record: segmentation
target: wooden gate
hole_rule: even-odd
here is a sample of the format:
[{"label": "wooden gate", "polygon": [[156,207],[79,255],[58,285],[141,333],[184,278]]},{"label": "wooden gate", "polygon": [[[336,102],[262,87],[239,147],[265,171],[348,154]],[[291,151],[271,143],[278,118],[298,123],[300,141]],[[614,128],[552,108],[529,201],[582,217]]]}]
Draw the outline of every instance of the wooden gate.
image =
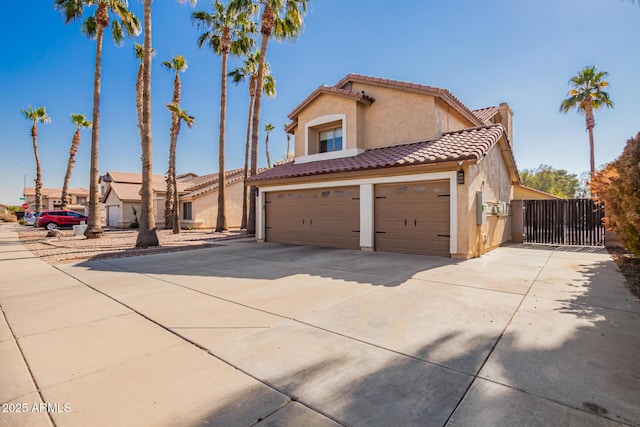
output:
[{"label": "wooden gate", "polygon": [[564,200],[524,200],[524,242],[568,245],[603,246],[604,242],[605,230],[602,220],[604,216],[604,205],[596,205],[592,199],[566,199]]}]

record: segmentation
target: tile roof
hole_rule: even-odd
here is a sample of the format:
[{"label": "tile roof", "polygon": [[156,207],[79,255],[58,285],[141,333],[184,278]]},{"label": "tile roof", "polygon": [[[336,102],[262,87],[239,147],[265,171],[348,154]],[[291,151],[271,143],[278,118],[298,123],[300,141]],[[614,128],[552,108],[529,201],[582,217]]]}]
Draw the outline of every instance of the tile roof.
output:
[{"label": "tile roof", "polygon": [[[120,200],[133,201],[141,201],[140,189],[141,190],[140,184],[130,183],[112,182],[108,191],[113,191],[117,195]],[[103,201],[106,200],[107,193],[103,197]]]},{"label": "tile roof", "polygon": [[[142,174],[140,173],[123,172],[113,171],[107,171],[107,176],[108,174],[113,182],[125,183],[140,184],[142,183]],[[154,174],[152,180],[154,184],[164,182],[165,178],[163,175],[158,175]],[[104,177],[101,178],[105,181]]]},{"label": "tile roof", "polygon": [[486,125],[491,124],[491,123],[490,119],[499,111],[499,107],[497,106],[490,106],[492,107],[487,107],[479,109],[474,110],[472,111],[474,115],[480,119],[483,123],[488,124]]},{"label": "tile roof", "polygon": [[504,127],[499,124],[493,124],[447,133],[435,140],[414,143],[368,150],[358,155],[351,157],[332,159],[299,164],[289,162],[273,168],[248,179],[249,182],[341,172],[425,164],[431,164],[462,160],[480,160],[488,151],[505,133]]},{"label": "tile roof", "polygon": [[329,93],[344,97],[350,98],[368,105],[372,104],[375,100],[371,96],[366,95],[364,91],[359,92],[355,92],[335,86],[331,87],[324,84],[316,89],[288,114],[288,118],[293,120],[302,109],[318,96],[321,94]]},{"label": "tile roof", "polygon": [[[217,190],[219,186],[218,173],[215,174],[215,179],[209,182],[193,187],[187,190],[191,192],[180,197],[191,198],[198,197],[203,195]],[[225,185],[228,186],[238,182],[242,182],[244,179],[244,168],[239,168],[227,172],[225,176]],[[261,168],[257,171],[260,173],[267,170],[266,168]]]},{"label": "tile roof", "polygon": [[414,83],[400,81],[356,74],[348,74],[333,87],[338,88],[343,88],[351,82],[356,82],[367,83],[390,87],[437,96],[446,102],[452,105],[479,125],[484,123],[464,104],[456,97],[452,93],[445,89]]},{"label": "tile roof", "polygon": [[[41,193],[43,197],[61,197],[62,189],[58,188],[42,188]],[[82,188],[74,188],[67,191],[69,195],[84,196],[89,196],[89,190]],[[31,196],[35,195],[35,188],[31,187],[24,188],[25,195]]]}]

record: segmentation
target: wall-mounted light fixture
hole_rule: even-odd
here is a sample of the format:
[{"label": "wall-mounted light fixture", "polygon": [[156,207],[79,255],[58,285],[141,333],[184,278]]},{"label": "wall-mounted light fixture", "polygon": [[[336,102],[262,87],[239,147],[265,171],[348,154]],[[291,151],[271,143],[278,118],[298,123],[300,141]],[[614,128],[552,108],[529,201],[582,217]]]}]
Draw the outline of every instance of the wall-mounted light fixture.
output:
[{"label": "wall-mounted light fixture", "polygon": [[465,182],[465,173],[463,169],[461,169],[457,171],[457,184],[464,184]]}]

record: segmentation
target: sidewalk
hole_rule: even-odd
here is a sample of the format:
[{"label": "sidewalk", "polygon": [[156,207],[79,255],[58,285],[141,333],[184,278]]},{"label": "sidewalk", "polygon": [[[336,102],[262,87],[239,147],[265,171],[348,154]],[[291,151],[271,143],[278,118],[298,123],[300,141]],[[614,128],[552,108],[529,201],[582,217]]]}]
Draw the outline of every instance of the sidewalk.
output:
[{"label": "sidewalk", "polygon": [[291,411],[303,411],[282,394],[222,362],[201,349],[109,298],[88,288],[72,277],[32,256],[18,241],[13,226],[0,224],[0,305],[2,309],[0,324],[0,399],[3,404],[0,420],[1,426],[101,426],[220,425],[251,425],[288,404]]}]

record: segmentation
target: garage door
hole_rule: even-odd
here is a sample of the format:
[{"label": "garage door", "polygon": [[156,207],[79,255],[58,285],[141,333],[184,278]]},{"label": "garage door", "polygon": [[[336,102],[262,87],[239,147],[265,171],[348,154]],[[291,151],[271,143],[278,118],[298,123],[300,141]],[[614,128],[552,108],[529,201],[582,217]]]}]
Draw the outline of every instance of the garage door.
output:
[{"label": "garage door", "polygon": [[376,250],[382,251],[434,255],[449,256],[450,250],[450,195],[449,180],[382,185],[376,185],[375,190],[375,242]]},{"label": "garage door", "polygon": [[347,187],[327,188],[308,190],[266,192],[265,209],[265,239],[269,242],[285,243],[318,246],[359,249],[359,186]]},{"label": "garage door", "polygon": [[118,221],[119,219],[119,207],[117,206],[107,206],[107,225],[111,227],[118,227],[119,225]]}]

